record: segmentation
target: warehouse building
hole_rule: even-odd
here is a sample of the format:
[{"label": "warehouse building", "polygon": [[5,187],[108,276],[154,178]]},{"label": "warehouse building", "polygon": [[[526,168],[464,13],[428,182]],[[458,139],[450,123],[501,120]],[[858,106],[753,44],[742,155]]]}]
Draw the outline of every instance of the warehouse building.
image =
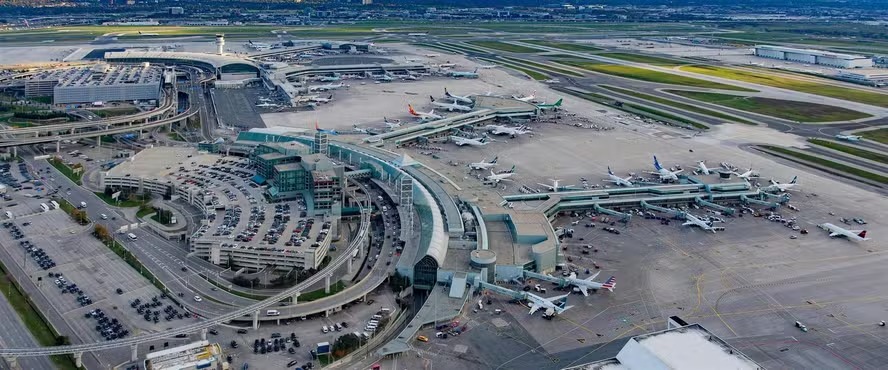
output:
[{"label": "warehouse building", "polygon": [[809,49],[801,49],[784,47],[767,45],[757,45],[755,48],[755,55],[760,57],[773,59],[784,60],[815,65],[821,65],[838,68],[863,68],[872,67],[873,63],[873,59],[860,55],[842,54],[825,51]]},{"label": "warehouse building", "polygon": [[41,71],[30,78],[25,84],[25,93],[27,97],[52,96],[54,104],[75,104],[100,102],[146,100],[158,100],[161,96],[163,73],[162,68],[151,66],[148,62],[135,65],[113,65],[102,63],[91,66],[79,67],[64,69]]}]

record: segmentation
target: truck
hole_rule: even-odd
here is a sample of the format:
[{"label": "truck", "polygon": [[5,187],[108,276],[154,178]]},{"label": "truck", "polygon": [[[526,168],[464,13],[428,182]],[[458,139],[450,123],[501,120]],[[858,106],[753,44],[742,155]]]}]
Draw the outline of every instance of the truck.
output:
[{"label": "truck", "polygon": [[50,203],[52,205],[53,209],[60,209],[60,206],[58,202],[54,200],[51,200]]},{"label": "truck", "polygon": [[104,106],[104,102],[102,101],[95,101],[97,102],[93,102],[92,105],[94,107],[102,107]]},{"label": "truck", "polygon": [[43,212],[48,212],[50,210],[49,206],[45,203],[41,203],[40,205]]}]

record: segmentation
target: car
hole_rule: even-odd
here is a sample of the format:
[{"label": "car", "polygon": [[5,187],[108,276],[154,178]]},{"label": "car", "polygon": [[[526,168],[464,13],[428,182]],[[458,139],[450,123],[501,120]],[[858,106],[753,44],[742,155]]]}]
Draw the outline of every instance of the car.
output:
[{"label": "car", "polygon": [[202,302],[202,298],[199,296],[194,296],[194,301],[198,302]]},{"label": "car", "polygon": [[238,343],[234,340],[233,339],[230,343],[230,345],[232,348],[236,348],[238,347]]},{"label": "car", "polygon": [[213,329],[209,329],[208,332],[210,334],[214,335],[218,335],[218,330],[214,328]]},{"label": "car", "polygon": [[420,335],[420,336],[417,337],[417,341],[418,340],[422,342],[427,342],[430,340],[425,336]]},{"label": "car", "polygon": [[121,288],[117,288],[116,291],[116,293],[120,295],[121,294],[123,294],[123,290]]},{"label": "car", "polygon": [[182,333],[184,334],[178,334],[174,337],[179,338],[187,338],[188,336],[189,335]]},{"label": "car", "polygon": [[239,334],[247,334],[249,330],[241,328],[243,329],[238,329],[237,332]]}]

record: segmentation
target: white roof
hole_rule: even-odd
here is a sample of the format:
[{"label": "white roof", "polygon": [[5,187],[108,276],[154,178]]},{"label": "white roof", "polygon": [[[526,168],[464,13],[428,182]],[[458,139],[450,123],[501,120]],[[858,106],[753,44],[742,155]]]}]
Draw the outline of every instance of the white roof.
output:
[{"label": "white roof", "polygon": [[122,52],[105,52],[105,60],[122,59],[165,59],[198,61],[206,63],[218,68],[225,65],[234,64],[245,64],[255,66],[253,62],[238,57],[225,55],[191,52],[173,52],[151,51],[126,51]]},{"label": "white roof", "polygon": [[444,224],[440,209],[432,195],[426,188],[415,181],[416,187],[420,192],[423,199],[431,208],[432,222],[432,231],[429,246],[426,255],[430,256],[436,260],[438,266],[443,266],[446,256],[448,244],[448,237],[444,230]]},{"label": "white roof", "polygon": [[811,49],[806,49],[794,48],[770,45],[757,45],[754,47],[761,49],[766,49],[785,52],[813,55],[847,60],[862,59],[870,59],[862,55],[856,55],[837,53],[826,51]]}]

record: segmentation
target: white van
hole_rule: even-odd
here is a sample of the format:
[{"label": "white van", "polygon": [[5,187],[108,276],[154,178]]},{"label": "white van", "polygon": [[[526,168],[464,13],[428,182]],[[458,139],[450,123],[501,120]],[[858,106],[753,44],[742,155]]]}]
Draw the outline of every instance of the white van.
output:
[{"label": "white van", "polygon": [[129,239],[133,241],[137,240],[137,236],[136,235],[132,233],[128,233],[128,235],[127,235]]},{"label": "white van", "polygon": [[322,328],[322,332],[326,334],[327,332],[328,334],[329,330],[327,326],[325,324]]},{"label": "white van", "polygon": [[109,217],[105,214],[102,214],[100,215],[102,220],[107,220],[108,218]]},{"label": "white van", "polygon": [[279,316],[280,314],[281,313],[277,310],[273,310],[273,309],[271,310],[267,310],[266,313],[267,316]]},{"label": "white van", "polygon": [[391,309],[387,308],[381,308],[380,312],[383,314],[388,315],[391,313]]},{"label": "white van", "polygon": [[375,332],[377,327],[378,326],[372,325],[368,325],[365,329],[366,331],[371,332]]},{"label": "white van", "polygon": [[382,316],[381,316],[377,314],[378,315],[374,315],[370,318],[373,320],[378,320],[382,318]]}]

